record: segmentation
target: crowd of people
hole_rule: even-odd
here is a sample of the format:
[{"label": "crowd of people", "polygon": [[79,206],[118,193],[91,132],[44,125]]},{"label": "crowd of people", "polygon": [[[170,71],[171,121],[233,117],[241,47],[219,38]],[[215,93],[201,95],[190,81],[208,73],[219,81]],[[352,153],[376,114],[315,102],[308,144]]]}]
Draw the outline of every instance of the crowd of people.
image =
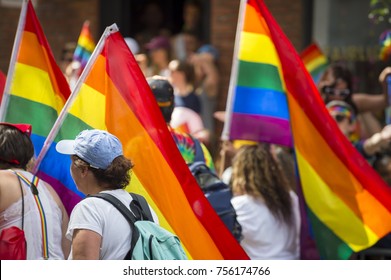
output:
[{"label": "crowd of people", "polygon": [[[60,199],[51,186],[30,172],[29,166],[35,152],[30,138],[32,127],[22,124],[0,123],[0,231],[11,226],[23,228],[26,232],[28,259],[123,259],[129,250],[131,233],[127,222],[114,207],[101,199],[91,198],[85,199],[75,206],[69,218]],[[208,149],[216,139],[214,121],[219,80],[217,59],[219,54],[216,48],[200,41],[199,28],[200,7],[193,1],[186,1],[184,9],[184,25],[180,33],[173,36],[169,33],[153,29],[126,40],[145,76],[174,140],[186,163],[194,162],[196,141],[200,141],[207,166],[216,173],[215,161]],[[300,259],[300,217],[293,152],[278,145],[248,141],[222,142],[221,151],[230,158],[230,164],[220,176],[232,189],[233,196],[232,203],[242,228],[243,239],[239,243],[251,259]],[[384,68],[379,77],[383,92],[379,94],[354,92],[351,70],[341,64],[334,63],[325,71],[318,84],[318,88],[327,109],[341,131],[384,179],[387,184],[391,184],[391,125],[385,125],[374,113],[389,107],[386,77],[391,74],[391,67]],[[59,141],[56,148],[59,153],[70,155],[72,160],[70,168],[72,177],[79,191],[85,194],[110,193],[126,205],[130,204],[132,197],[123,189],[129,184],[133,161],[123,156],[122,145],[116,136],[101,130],[88,130],[80,132],[76,139]],[[49,255],[45,255],[41,215],[35,201],[38,195],[41,201],[41,207],[45,212]],[[158,218],[151,207],[154,220],[158,223]]]}]

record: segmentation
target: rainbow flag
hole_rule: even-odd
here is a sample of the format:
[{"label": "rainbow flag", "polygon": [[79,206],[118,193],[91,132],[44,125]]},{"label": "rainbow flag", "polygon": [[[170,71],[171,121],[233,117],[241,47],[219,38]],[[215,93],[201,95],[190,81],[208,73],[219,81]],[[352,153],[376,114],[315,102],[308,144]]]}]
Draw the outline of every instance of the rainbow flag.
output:
[{"label": "rainbow flag", "polygon": [[233,140],[248,140],[260,142],[268,142],[288,146],[292,146],[292,140],[289,122],[289,117],[287,100],[284,85],[281,80],[280,64],[272,43],[259,27],[260,23],[258,17],[246,9],[245,11],[240,11],[240,17],[245,20],[239,20],[236,43],[235,46],[235,60],[232,68],[227,107],[227,111],[222,138]]},{"label": "rainbow flag", "polygon": [[[243,42],[241,46],[246,45],[249,39],[259,42],[263,42],[257,49],[253,48],[254,55],[248,54],[247,59],[253,61],[255,57],[259,57],[258,63],[273,63],[274,67],[267,75],[262,72],[257,73],[260,78],[271,75],[270,73],[278,73],[280,83],[279,88],[283,89],[288,101],[289,117],[292,133],[295,152],[301,184],[312,233],[321,257],[327,259],[348,259],[353,252],[357,252],[373,245],[382,237],[391,231],[391,190],[340,131],[336,123],[328,113],[312,79],[294,48],[272,16],[263,1],[258,0],[243,1],[241,8],[243,24],[243,33],[251,33],[242,37]],[[254,102],[261,102],[263,98],[256,98]],[[255,72],[247,75],[257,76]],[[235,110],[231,117],[235,119]]]},{"label": "rainbow flag", "polygon": [[321,76],[329,64],[327,57],[325,56],[319,47],[316,43],[313,43],[310,45],[305,49],[301,52],[300,56],[306,68],[312,77],[316,85],[318,83]]},{"label": "rainbow flag", "polygon": [[391,54],[391,30],[386,30],[379,36],[379,40],[380,50],[379,57],[381,61],[387,61],[389,58]]},{"label": "rainbow flag", "polygon": [[[31,1],[24,1],[22,7],[8,73],[3,99],[0,110],[0,120],[13,123],[27,123],[32,124],[33,129],[31,138],[33,142],[36,154],[40,153],[44,143],[50,131],[66,101],[70,94],[70,90],[65,77],[56,63],[35,12]],[[47,180],[58,190],[61,183],[51,180]],[[48,178],[47,174],[40,172],[39,177],[45,180]],[[47,171],[57,168],[57,163],[54,163]],[[63,197],[67,197],[66,193],[60,193]]]},{"label": "rainbow flag", "polygon": [[[50,135],[54,140],[48,153],[43,160],[41,166],[45,166],[45,161],[65,162],[64,173],[70,178],[69,168],[71,159],[53,151],[56,143],[61,139],[73,139],[81,130],[94,128],[106,130],[118,137],[122,142],[125,156],[132,159],[135,164],[130,185],[127,190],[143,194],[156,212],[162,226],[179,236],[189,257],[193,259],[248,259],[247,255],[236,241],[209,204],[184,161],[169,131],[154,97],[137,63],[115,25],[107,28],[98,44],[64,108]],[[57,127],[62,136],[55,138]]]},{"label": "rainbow flag", "polygon": [[80,75],[81,73],[85,67],[91,55],[95,48],[95,43],[92,35],[90,29],[90,25],[89,21],[85,21],[83,24],[81,32],[78,39],[77,45],[74,52],[73,59],[74,61],[78,61],[81,65],[80,71]]}]

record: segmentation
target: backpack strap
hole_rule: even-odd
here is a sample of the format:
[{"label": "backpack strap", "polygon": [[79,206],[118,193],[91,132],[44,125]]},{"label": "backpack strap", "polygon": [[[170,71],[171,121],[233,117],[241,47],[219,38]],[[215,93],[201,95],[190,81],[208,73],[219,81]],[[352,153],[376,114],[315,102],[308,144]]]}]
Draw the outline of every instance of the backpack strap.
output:
[{"label": "backpack strap", "polygon": [[198,141],[200,140],[195,139],[192,135],[188,134],[189,136],[192,140],[194,144],[195,148],[194,162],[201,161],[201,162],[205,162],[205,159],[202,147],[200,142]]},{"label": "backpack strap", "polygon": [[132,254],[136,243],[139,237],[139,232],[135,226],[134,223],[137,221],[135,216],[130,211],[121,201],[114,196],[110,194],[106,193],[99,193],[97,194],[89,195],[86,197],[95,197],[103,199],[110,203],[125,217],[129,224],[132,229],[131,246],[129,251],[126,255],[124,259],[131,259]]},{"label": "backpack strap", "polygon": [[138,220],[147,220],[153,222],[154,222],[152,214],[148,204],[145,198],[141,195],[134,193],[128,193],[132,196],[133,200],[130,204],[130,208],[135,215],[137,211],[140,215],[140,217],[138,217]]}]

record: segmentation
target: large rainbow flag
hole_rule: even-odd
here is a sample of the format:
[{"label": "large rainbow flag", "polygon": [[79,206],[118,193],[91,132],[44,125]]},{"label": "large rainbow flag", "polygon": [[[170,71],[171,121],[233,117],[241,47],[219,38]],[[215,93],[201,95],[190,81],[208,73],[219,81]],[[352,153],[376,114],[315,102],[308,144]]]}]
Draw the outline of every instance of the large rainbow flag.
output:
[{"label": "large rainbow flag", "polygon": [[[271,72],[267,74],[260,70],[256,73],[247,74],[259,79],[260,83],[267,77],[277,84],[288,101],[288,111],[298,169],[312,233],[322,258],[331,259],[348,259],[351,254],[372,246],[382,237],[391,231],[391,190],[341,132],[335,122],[328,113],[312,79],[294,48],[261,0],[243,1],[241,7],[241,19],[244,23],[238,23],[242,26],[240,40],[244,40],[239,46],[245,46],[252,41],[263,43],[248,49],[248,54],[239,56],[240,60],[245,60],[247,64],[254,63],[255,57],[258,64],[267,64]],[[252,99],[254,93],[251,88],[240,95],[249,95],[248,102],[263,102],[264,97],[257,96]],[[234,122],[236,116],[234,108],[233,114],[226,114]],[[286,101],[275,105],[286,109]],[[278,125],[269,129],[276,130],[282,128]],[[262,91],[257,91],[258,95],[266,94]],[[263,130],[259,133],[271,133]],[[263,103],[257,105],[263,108]],[[228,107],[227,112],[233,112]],[[230,138],[237,137],[235,133]],[[243,123],[247,120],[242,118]],[[248,126],[242,123],[243,127]]]},{"label": "large rainbow flag", "polygon": [[184,161],[169,131],[154,97],[137,63],[115,25],[107,28],[98,44],[64,108],[49,137],[54,140],[40,166],[46,169],[47,162],[57,162],[63,166],[63,173],[70,178],[69,167],[71,162],[69,157],[56,153],[54,149],[56,143],[61,139],[73,139],[81,130],[94,128],[106,130],[117,136],[123,144],[125,156],[132,159],[135,164],[130,185],[127,190],[139,193],[145,196],[158,215],[161,225],[179,236],[189,257],[193,259],[248,259],[247,255],[236,241],[209,204]]},{"label": "large rainbow flag", "polygon": [[316,43],[312,43],[305,49],[300,53],[300,56],[306,68],[311,75],[316,85],[318,83],[321,76],[327,67],[328,67],[329,63],[327,58]]},{"label": "large rainbow flag", "polygon": [[[40,153],[44,143],[50,131],[66,101],[70,94],[70,89],[63,74],[55,61],[52,53],[36,15],[31,1],[24,1],[22,7],[6,82],[3,99],[0,109],[0,120],[13,123],[28,123],[32,124],[33,129],[32,139],[35,149],[36,154]],[[41,173],[42,177],[47,177],[46,174]],[[56,169],[56,163],[51,167]]]},{"label": "large rainbow flag", "polygon": [[81,73],[85,67],[95,47],[95,42],[91,33],[90,28],[90,22],[86,20],[83,24],[81,32],[78,39],[77,45],[74,52],[73,56],[73,60],[76,61],[80,62],[81,66],[80,71],[80,75]]}]

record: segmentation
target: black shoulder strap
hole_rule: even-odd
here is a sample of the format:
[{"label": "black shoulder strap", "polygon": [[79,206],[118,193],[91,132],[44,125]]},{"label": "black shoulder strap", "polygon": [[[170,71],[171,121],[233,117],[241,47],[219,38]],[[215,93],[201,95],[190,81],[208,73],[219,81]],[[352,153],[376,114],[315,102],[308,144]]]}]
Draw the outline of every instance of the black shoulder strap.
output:
[{"label": "black shoulder strap", "polygon": [[107,193],[100,193],[96,194],[86,196],[88,197],[97,197],[105,200],[112,204],[115,208],[117,208],[120,213],[125,217],[132,229],[131,246],[129,251],[125,257],[125,259],[131,259],[132,253],[136,243],[139,237],[139,233],[137,229],[134,224],[136,222],[136,218],[130,211],[122,202],[112,195]]},{"label": "black shoulder strap", "polygon": [[195,148],[194,162],[201,161],[201,162],[205,162],[205,159],[201,145],[202,144],[198,141],[200,140],[195,139],[192,135],[188,134],[192,140],[194,144]]},{"label": "black shoulder strap", "polygon": [[149,221],[154,222],[153,217],[148,204],[145,198],[142,196],[138,194],[134,193],[130,193],[133,199],[131,203],[130,202],[130,207],[133,213],[140,211],[141,208],[141,214],[139,219],[145,219]]}]

